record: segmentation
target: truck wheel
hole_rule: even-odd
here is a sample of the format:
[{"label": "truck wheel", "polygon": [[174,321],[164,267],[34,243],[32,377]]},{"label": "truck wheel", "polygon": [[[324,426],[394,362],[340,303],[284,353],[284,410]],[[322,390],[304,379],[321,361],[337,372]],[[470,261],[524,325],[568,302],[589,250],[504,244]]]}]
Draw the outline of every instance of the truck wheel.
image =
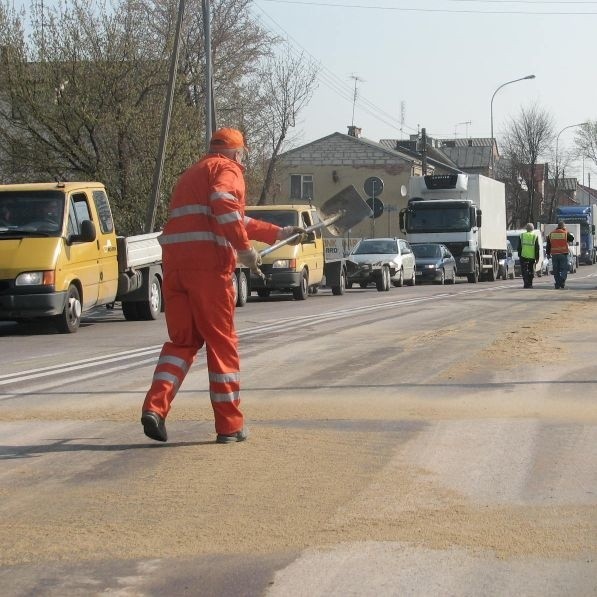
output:
[{"label": "truck wheel", "polygon": [[153,273],[149,286],[148,297],[146,301],[138,302],[136,308],[139,320],[156,320],[161,311],[161,303],[162,299],[161,286],[158,276]]},{"label": "truck wheel", "polygon": [[122,301],[122,311],[124,316],[127,321],[135,321],[139,320],[139,316],[137,312],[137,303],[132,301]]},{"label": "truck wheel", "polygon": [[[340,285],[332,287],[332,294],[338,296],[343,295],[348,285],[346,281],[346,275],[344,270],[341,270],[339,284]],[[352,282],[350,285],[352,286]]]},{"label": "truck wheel", "polygon": [[494,281],[497,279],[497,275],[498,265],[495,255],[494,255],[492,259],[492,266],[490,270],[488,271],[487,276],[488,281]]},{"label": "truck wheel", "polygon": [[308,296],[308,290],[309,286],[308,281],[308,271],[304,268],[301,273],[301,277],[299,286],[293,289],[292,293],[295,300],[306,300]]},{"label": "truck wheel", "polygon": [[248,289],[248,282],[245,273],[241,271],[237,274],[233,272],[233,285],[235,290],[236,302],[236,307],[243,307],[247,302],[249,294]]},{"label": "truck wheel", "polygon": [[479,265],[477,261],[475,263],[475,268],[473,273],[467,274],[467,279],[469,283],[478,283],[479,279]]},{"label": "truck wheel", "polygon": [[67,298],[64,309],[62,314],[56,316],[55,320],[57,329],[61,333],[75,333],[79,328],[81,320],[82,307],[81,303],[79,290],[75,285],[71,284],[68,289],[67,294]]}]

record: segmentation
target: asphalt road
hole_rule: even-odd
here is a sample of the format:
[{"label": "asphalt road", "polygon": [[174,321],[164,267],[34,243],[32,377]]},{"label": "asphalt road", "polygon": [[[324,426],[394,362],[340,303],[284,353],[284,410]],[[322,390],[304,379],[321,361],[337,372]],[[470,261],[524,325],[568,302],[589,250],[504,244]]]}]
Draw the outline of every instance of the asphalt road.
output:
[{"label": "asphalt road", "polygon": [[157,444],[141,434],[140,409],[165,332],[164,322],[125,322],[119,309],[90,313],[77,335],[55,335],[47,326],[0,323],[3,366],[0,376],[0,594],[8,596],[115,595],[119,596],[196,595],[296,596],[335,595],[475,595],[582,596],[597,595],[597,405],[597,266],[584,266],[569,278],[566,291],[554,290],[551,278],[537,279],[533,290],[522,289],[522,280],[393,289],[389,292],[355,289],[338,298],[325,290],[300,303],[283,296],[252,302],[236,312],[242,359],[243,406],[252,436],[243,444],[216,446],[203,351],[180,389],[168,421],[169,443]]}]

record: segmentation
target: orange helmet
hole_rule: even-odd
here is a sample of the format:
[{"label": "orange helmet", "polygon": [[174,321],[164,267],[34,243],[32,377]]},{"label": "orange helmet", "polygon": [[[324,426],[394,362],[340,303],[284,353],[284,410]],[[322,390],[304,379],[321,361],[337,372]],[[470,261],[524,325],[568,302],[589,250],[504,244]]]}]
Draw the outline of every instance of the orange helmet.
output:
[{"label": "orange helmet", "polygon": [[245,144],[243,135],[239,130],[232,128],[222,128],[215,131],[212,135],[210,141],[210,145],[211,149],[248,149]]}]

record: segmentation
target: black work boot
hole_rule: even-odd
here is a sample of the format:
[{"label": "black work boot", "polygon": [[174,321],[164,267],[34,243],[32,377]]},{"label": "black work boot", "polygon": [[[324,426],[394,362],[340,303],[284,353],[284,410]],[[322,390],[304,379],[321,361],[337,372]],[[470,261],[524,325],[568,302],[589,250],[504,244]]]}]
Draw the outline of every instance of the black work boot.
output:
[{"label": "black work boot", "polygon": [[141,420],[144,430],[146,436],[157,441],[166,442],[167,440],[167,433],[165,423],[165,419],[153,411],[146,411],[142,413]]}]

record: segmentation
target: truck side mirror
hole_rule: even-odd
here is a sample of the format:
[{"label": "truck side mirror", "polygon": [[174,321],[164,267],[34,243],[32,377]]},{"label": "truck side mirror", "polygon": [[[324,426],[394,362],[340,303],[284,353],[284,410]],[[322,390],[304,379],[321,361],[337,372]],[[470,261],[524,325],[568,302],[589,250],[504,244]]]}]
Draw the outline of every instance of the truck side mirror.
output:
[{"label": "truck side mirror", "polygon": [[76,242],[93,242],[96,238],[96,230],[95,226],[93,222],[89,220],[83,220],[81,223],[81,233],[79,234],[71,235],[68,240],[68,244],[72,244]]},{"label": "truck side mirror", "polygon": [[592,233],[594,236],[596,229],[596,228],[594,224],[592,226]]},{"label": "truck side mirror", "polygon": [[482,223],[482,209],[481,211],[480,209],[476,211],[476,225],[479,229],[481,227]]},{"label": "truck side mirror", "polygon": [[402,210],[399,213],[399,228],[403,233],[405,230],[405,212],[406,211]]}]

